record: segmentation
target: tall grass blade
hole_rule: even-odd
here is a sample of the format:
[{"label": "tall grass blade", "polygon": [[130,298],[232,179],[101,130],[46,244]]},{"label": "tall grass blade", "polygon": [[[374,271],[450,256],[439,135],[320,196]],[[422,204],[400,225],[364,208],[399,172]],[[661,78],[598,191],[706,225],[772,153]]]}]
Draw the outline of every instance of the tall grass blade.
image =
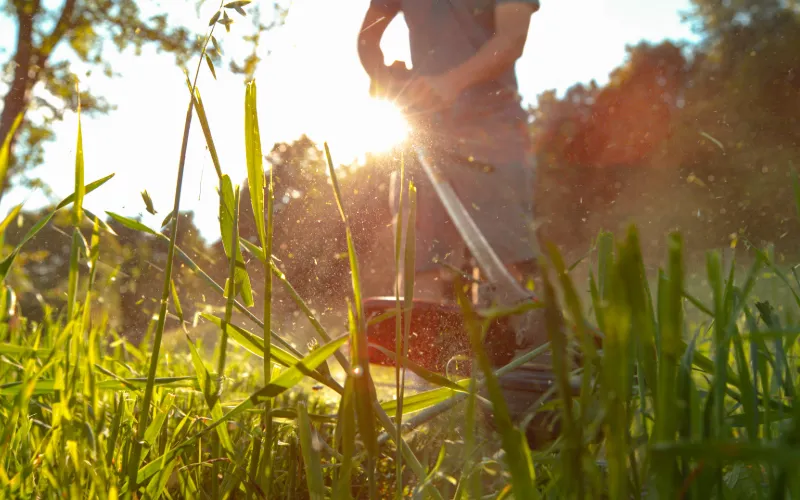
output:
[{"label": "tall grass blade", "polygon": [[565,300],[581,346],[583,368],[580,401],[581,414],[577,422],[575,439],[576,443],[583,443],[583,427],[588,424],[588,410],[591,403],[591,388],[594,377],[594,367],[597,356],[596,340],[586,329],[586,321],[583,314],[583,308],[579,296],[566,267],[562,256],[555,246],[549,245],[550,259],[561,283]]},{"label": "tall grass blade", "polygon": [[[395,218],[395,302],[397,311],[401,311],[400,294],[400,278],[402,270],[401,263],[401,253],[403,248],[404,232],[403,214],[404,205],[403,201],[405,178],[405,169],[404,156],[401,152],[398,188],[398,206]],[[401,411],[403,384],[401,377],[401,363],[397,362],[395,368],[396,399],[398,403],[395,419],[397,435],[401,435],[402,429],[402,409]],[[402,324],[402,315],[397,313],[395,327],[396,344],[395,348],[397,360],[403,360],[405,351]],[[402,449],[397,446],[395,458],[396,491],[395,495],[396,499],[402,495]]]},{"label": "tall grass blade", "polygon": [[328,145],[324,144],[326,157],[335,197],[341,217],[345,225],[347,238],[348,254],[350,262],[354,299],[356,319],[361,322],[363,316],[363,306],[358,262],[353,241],[348,219],[344,210],[343,200],[339,186],[333,162]]},{"label": "tall grass blade", "polygon": [[[236,294],[236,281],[237,259],[231,257],[229,260],[229,269],[225,296],[226,300],[224,321],[221,327],[221,336],[217,371],[220,382],[220,391],[222,387],[226,365],[228,337],[228,333],[227,325],[231,323],[233,308],[233,304]],[[233,216],[230,234],[225,234],[224,237],[230,237],[230,242],[231,248],[238,248],[239,236],[239,223],[238,219],[239,211],[239,189],[237,185],[235,190],[233,204]],[[241,255],[238,251],[237,258]]]},{"label": "tall grass blade", "polygon": [[124,399],[115,394],[113,398],[113,416],[111,424],[109,436],[106,442],[106,453],[105,458],[106,462],[106,466],[112,465],[115,461],[117,445],[117,439],[118,439],[123,416],[126,412]]},{"label": "tall grass blade", "polygon": [[146,498],[161,498],[162,495],[177,463],[173,460],[168,462],[162,463],[162,468],[157,475],[152,478],[145,489]]},{"label": "tall grass blade", "polygon": [[[221,237],[225,253],[228,259],[235,259],[235,276],[234,283],[238,291],[236,295],[240,295],[244,303],[248,307],[252,307],[254,304],[250,280],[243,257],[240,246],[232,242],[231,236],[235,231],[234,227],[236,223],[234,219],[235,201],[233,186],[228,175],[223,175],[220,188],[220,202],[219,217],[221,233]],[[234,241],[238,242],[238,238]]]},{"label": "tall grass blade", "polygon": [[620,247],[619,261],[609,263],[606,269],[605,290],[601,301],[605,326],[605,335],[603,345],[600,392],[605,415],[603,429],[606,436],[605,444],[607,448],[609,497],[614,498],[628,498],[629,491],[628,454],[630,439],[629,389],[631,376],[631,332],[632,314],[626,291],[626,284],[631,285],[628,276],[635,264],[635,259],[632,255],[635,239],[630,232],[627,238]]},{"label": "tall grass blade", "polygon": [[714,372],[713,390],[715,398],[712,426],[713,426],[712,436],[718,439],[722,437],[724,422],[724,404],[725,388],[727,383],[726,378],[728,370],[728,351],[726,339],[728,317],[726,309],[725,297],[723,293],[721,261],[718,252],[710,252],[707,257],[708,280],[712,290],[713,296],[715,317],[713,327],[714,365]]},{"label": "tall grass blade", "polygon": [[608,274],[613,264],[613,248],[614,242],[612,234],[604,231],[599,234],[597,242],[598,254],[597,260],[598,262],[598,285],[599,295],[601,299],[605,299],[607,292]]},{"label": "tall grass blade", "polygon": [[751,378],[749,365],[746,356],[742,336],[737,332],[732,335],[732,341],[734,349],[734,357],[740,381],[740,389],[742,393],[742,408],[743,414],[748,415],[746,428],[749,439],[755,441],[758,439],[758,406],[757,387]]},{"label": "tall grass blade", "polygon": [[[374,388],[372,387],[367,347],[366,326],[363,310],[362,293],[357,255],[348,219],[345,213],[341,194],[329,146],[325,142],[324,147],[337,205],[345,226],[348,252],[350,264],[355,310],[355,316],[351,318],[351,356],[352,374],[355,378],[356,410],[360,434],[364,442],[370,462],[370,473],[372,473],[377,455],[377,433],[375,429],[375,418],[372,405]],[[374,498],[374,481],[370,486],[370,497]]]},{"label": "tall grass blade", "polygon": [[354,404],[354,391],[353,378],[348,376],[345,382],[344,393],[341,399],[336,429],[338,438],[334,449],[341,449],[342,459],[334,485],[333,498],[337,500],[349,500],[353,497],[351,492],[352,472],[355,466],[354,462],[356,435],[356,426]]},{"label": "tall grass blade", "polygon": [[122,225],[127,228],[132,230],[142,232],[148,234],[156,235],[157,234],[154,230],[142,223],[131,218],[107,211],[106,214],[114,220]]},{"label": "tall grass blade", "polygon": [[[561,480],[565,484],[567,493],[582,498],[583,494],[583,484],[581,480],[581,462],[582,446],[579,440],[578,423],[576,419],[572,396],[572,390],[569,378],[571,367],[568,345],[568,341],[555,290],[550,280],[548,270],[549,266],[542,262],[540,266],[544,292],[546,329],[552,346],[552,358],[553,372],[560,401],[560,419],[564,443],[562,471],[564,476]],[[555,258],[557,267],[559,259],[557,253],[551,246],[550,254]]]},{"label": "tall grass blade", "polygon": [[52,349],[42,348],[38,348],[16,344],[0,343],[0,355],[18,356],[21,355],[30,355],[36,357],[43,357],[53,352]]},{"label": "tall grass blade", "polygon": [[[213,418],[217,420],[221,419],[223,415],[222,409],[219,398],[221,389],[208,372],[194,344],[187,334],[186,339],[189,346],[192,362],[196,375],[198,385],[202,393]],[[233,455],[235,451],[233,444],[227,429],[224,425],[217,428],[217,432],[220,441],[228,453]]]},{"label": "tall grass blade", "polygon": [[[660,293],[659,312],[660,342],[658,352],[658,385],[655,421],[654,440],[658,443],[674,441],[679,417],[676,402],[676,384],[677,370],[681,353],[681,334],[683,327],[683,304],[682,300],[683,288],[682,240],[679,235],[672,233],[668,240],[668,252],[669,266],[666,281],[660,283],[665,287],[664,294]],[[667,497],[674,496],[674,491],[676,469],[674,463],[653,463],[658,471],[658,480],[657,487],[660,495]]]},{"label": "tall grass blade", "polygon": [[0,223],[0,239],[4,238],[5,232],[9,225],[12,221],[16,220],[22,210],[23,204],[19,204],[14,206],[5,218]]},{"label": "tall grass blade", "polygon": [[[146,386],[147,379],[140,377],[138,378],[120,378],[112,380],[105,380],[97,383],[98,390],[106,391],[141,390]],[[181,376],[177,377],[159,377],[154,380],[154,386],[159,387],[184,388],[195,388],[200,391],[200,386],[196,384],[196,380],[194,376]],[[53,394],[63,382],[63,379],[38,379],[34,386],[33,391],[33,395],[42,395]],[[19,393],[24,387],[21,382],[13,382],[0,385],[0,396],[7,397],[13,397]],[[52,360],[57,361],[61,356],[53,356]]]},{"label": "tall grass blade", "polygon": [[676,424],[676,430],[680,438],[684,440],[689,440],[693,435],[692,422],[696,415],[699,409],[692,404],[692,392],[697,389],[692,377],[692,360],[695,352],[697,336],[695,336],[684,351],[678,369],[676,383],[677,398],[676,403],[678,407],[678,418]]},{"label": "tall grass blade", "polygon": [[[465,388],[440,374],[430,371],[406,357],[403,358],[402,361],[398,361],[395,353],[377,344],[370,344],[371,347],[377,350],[404,368],[410,370],[424,380],[437,386],[451,389],[458,392],[469,392]],[[402,398],[398,398],[397,412],[402,415]]]},{"label": "tall grass blade", "polygon": [[[273,281],[270,267],[272,262],[274,185],[272,168],[270,171],[270,178],[266,212],[264,204],[264,175],[261,140],[257,109],[257,91],[255,80],[247,83],[245,99],[245,143],[249,190],[252,208],[260,244],[263,251],[262,263],[265,271],[264,294],[263,335],[266,339],[271,329]],[[255,480],[255,475],[260,471],[263,490],[269,495],[272,477],[272,443],[273,427],[271,415],[272,401],[268,400],[265,405],[262,421],[264,431],[263,457],[259,458],[257,448],[251,460],[250,476]],[[272,366],[271,343],[265,343],[263,362],[264,384],[269,385],[271,378]],[[322,372],[329,375],[325,361]]]},{"label": "tall grass blade", "polygon": [[[252,208],[259,240],[262,248],[266,249],[267,245],[266,239],[264,189],[264,175],[257,107],[256,85],[255,81],[249,81],[246,86],[245,107],[245,146],[247,166],[248,184]],[[265,254],[270,255],[271,251]]]},{"label": "tall grass blade", "polygon": [[70,263],[68,280],[67,307],[67,316],[70,320],[74,318],[76,311],[77,291],[78,285],[79,271],[82,243],[82,236],[78,228],[74,228],[71,241]]},{"label": "tall grass blade", "polygon": [[311,500],[324,500],[324,494],[323,479],[321,465],[321,459],[319,451],[319,446],[313,442],[320,438],[315,435],[309,419],[307,409],[304,403],[298,404],[298,432],[300,439],[301,451],[306,470],[306,477]]},{"label": "tall grass blade", "polygon": [[520,430],[513,425],[505,399],[497,377],[491,367],[491,362],[484,348],[481,328],[472,306],[458,282],[455,287],[458,300],[464,314],[474,355],[482,372],[485,377],[489,396],[491,401],[497,428],[500,432],[502,445],[506,455],[506,462],[511,474],[511,482],[515,498],[537,499],[541,497],[535,486],[535,476],[532,459],[526,438]]},{"label": "tall grass blade", "polygon": [[77,120],[78,126],[76,152],[75,167],[74,171],[75,177],[75,199],[73,203],[73,226],[79,226],[83,218],[83,202],[85,194],[84,177],[85,166],[84,165],[84,157],[82,137],[81,117],[81,108],[79,99],[77,113]]},{"label": "tall grass blade", "polygon": [[[71,243],[70,260],[68,279],[67,304],[67,317],[69,321],[76,320],[77,313],[76,309],[79,272],[80,256],[82,236],[77,226],[73,231]],[[67,344],[65,362],[65,368],[66,374],[65,383],[68,386],[71,380],[72,361],[77,355],[78,346],[81,339],[82,330],[79,325],[73,323],[73,332]]]},{"label": "tall grass blade", "polygon": [[154,417],[144,434],[144,441],[148,444],[151,449],[155,448],[156,440],[158,437],[171,409],[172,403],[175,395],[167,393],[164,397],[163,401],[159,408],[156,408]]},{"label": "tall grass blade", "polygon": [[[129,493],[138,490],[139,486],[138,466],[141,455],[143,434],[148,423],[151,402],[153,391],[153,383],[157,370],[162,339],[164,330],[172,277],[172,271],[177,238],[181,196],[190,128],[194,106],[194,98],[189,104],[186,114],[180,154],[172,213],[176,215],[170,220],[171,228],[165,268],[165,274],[157,322],[150,357],[150,363],[148,371],[148,383],[145,390],[136,429],[136,437],[133,443],[129,462],[128,481]],[[202,59],[202,55],[195,72],[195,86]],[[207,37],[203,47],[203,54],[208,41]],[[213,34],[213,26],[209,34]]]},{"label": "tall grass blade", "polygon": [[294,365],[284,371],[268,385],[252,394],[249,398],[253,401],[276,397],[285,391],[293,387],[309,372],[314,370],[325,361],[348,340],[349,336],[346,334],[335,339],[330,343],[319,347],[315,349],[305,357]]},{"label": "tall grass blade", "polygon": [[[477,373],[471,372],[465,419],[465,430],[464,443],[468,452],[476,448],[476,439],[477,395]],[[472,498],[480,498],[482,491],[481,479],[480,474],[476,473],[477,466],[471,453],[467,459],[460,481],[454,496],[454,500],[460,500],[463,493]],[[429,473],[427,480],[431,477],[432,473]]]},{"label": "tall grass blade", "polygon": [[[23,247],[50,222],[51,219],[55,216],[56,212],[70,203],[75,199],[75,192],[64,199],[51,211],[32,226],[10,254],[0,262],[0,280],[5,279],[14,261]],[[85,186],[84,194],[88,194],[104,184],[113,177],[114,173],[107,176]]]},{"label": "tall grass blade", "polygon": [[185,319],[179,296],[174,280],[171,280],[170,286],[171,290],[171,296],[173,301],[173,305],[175,309],[176,316],[183,327]]},{"label": "tall grass blade", "polygon": [[595,320],[600,331],[605,331],[605,323],[603,315],[604,305],[602,301],[595,277],[593,272],[590,271],[589,276],[589,285],[592,308],[595,316]]},{"label": "tall grass blade", "polygon": [[196,86],[192,92],[192,86],[187,77],[186,83],[194,100],[195,110],[199,120],[214,167],[220,181],[223,176],[216,148],[214,143],[205,109],[201,98],[199,89]]},{"label": "tall grass blade", "polygon": [[[83,200],[85,195],[84,176],[84,166],[82,132],[80,116],[80,99],[78,99],[77,120],[78,129],[77,134],[76,154],[74,171],[75,181],[75,198],[72,208],[72,218],[73,230],[70,255],[68,280],[67,303],[67,317],[69,321],[73,321],[77,314],[77,296],[81,251],[85,244],[79,228],[83,218]],[[72,358],[77,358],[83,331],[80,324],[75,324],[73,334],[68,341],[67,345],[65,363],[66,378],[65,383],[68,387],[72,378],[72,370],[77,371],[77,365],[74,369],[71,364]]]},{"label": "tall grass blade", "polygon": [[[404,271],[403,314],[398,316],[398,327],[400,317],[404,320],[403,329],[401,338],[399,328],[396,332],[396,343],[397,361],[396,373],[399,379],[397,386],[398,392],[396,417],[397,435],[401,435],[403,408],[402,409],[405,392],[406,368],[406,358],[409,342],[413,309],[413,304],[416,264],[415,260],[416,254],[416,188],[411,181],[408,188],[409,203],[409,215],[406,223],[404,261],[403,267]],[[402,497],[402,451],[398,446],[397,459],[397,498]]]},{"label": "tall grass blade", "polygon": [[[228,329],[233,313],[233,302],[236,297],[236,272],[237,262],[241,255],[239,248],[239,186],[237,185],[233,194],[233,207],[226,207],[227,201],[226,196],[220,196],[220,220],[222,212],[233,208],[229,227],[230,232],[226,233],[223,225],[222,238],[227,238],[230,243],[230,248],[235,248],[234,255],[228,257],[228,277],[225,292],[225,318],[220,326],[221,333],[219,347],[219,358],[217,368],[217,376],[219,381],[217,385],[217,391],[222,392],[225,380],[225,364],[227,360],[228,348]],[[219,462],[214,462],[211,480],[211,491],[214,498],[219,497]],[[219,458],[221,454],[220,442],[224,439],[220,434],[219,439],[214,441],[215,455]],[[222,176],[222,183],[223,193],[227,194],[226,190],[230,184],[230,179],[226,176]],[[223,416],[221,409],[216,415],[211,414],[216,420]],[[230,443],[223,443],[227,449]],[[225,428],[221,426],[217,429]]]},{"label": "tall grass blade", "polygon": [[[231,340],[237,343],[256,356],[264,358],[264,339],[233,324],[227,324],[226,329]],[[271,358],[277,363],[287,367],[294,366],[301,358],[297,357],[290,353],[274,345],[270,347],[272,355]],[[306,375],[327,386],[338,393],[342,393],[343,389],[339,384],[328,375],[324,374],[318,368],[315,370],[307,370]],[[221,328],[223,320],[207,313],[202,313],[200,316]]]},{"label": "tall grass blade", "polygon": [[[456,392],[449,388],[441,388],[424,391],[418,393],[404,398],[403,411],[405,415],[423,410],[445,401],[460,393],[466,393],[470,379],[464,379],[455,383],[463,386],[461,391]],[[381,407],[388,413],[396,412],[397,404],[397,400],[391,400],[381,403]]]},{"label": "tall grass blade", "polygon": [[19,113],[14,120],[8,133],[3,139],[2,145],[0,147],[0,185],[5,183],[8,172],[8,167],[10,162],[11,152],[11,141],[22,121],[23,117],[23,113]]}]

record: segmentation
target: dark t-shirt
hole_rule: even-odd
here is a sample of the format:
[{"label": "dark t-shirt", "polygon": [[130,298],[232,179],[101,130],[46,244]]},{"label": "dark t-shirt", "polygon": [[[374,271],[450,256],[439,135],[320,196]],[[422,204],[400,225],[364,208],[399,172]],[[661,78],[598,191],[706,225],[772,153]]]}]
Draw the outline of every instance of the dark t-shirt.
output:
[{"label": "dark t-shirt", "polygon": [[[473,57],[494,32],[494,12],[497,5],[503,3],[518,2],[527,3],[539,8],[539,0],[371,0],[371,5],[391,14],[402,12],[409,30],[411,59],[415,75],[436,75],[444,73]],[[514,107],[518,108],[517,81],[513,67],[495,81],[482,83],[464,91],[454,106],[452,112],[459,121],[501,113],[514,112]]]},{"label": "dark t-shirt", "polygon": [[[479,84],[463,92],[451,109],[433,119],[423,110],[412,114],[412,128],[421,134],[417,143],[429,146],[432,157],[484,235],[503,262],[523,262],[536,256],[532,200],[534,163],[530,153],[527,117],[519,102],[515,72],[513,67],[495,81]],[[409,32],[413,72],[418,75],[438,75],[449,71],[476,54],[494,33],[494,10],[502,2],[525,2],[539,8],[538,0],[371,0],[372,5],[388,15],[403,13]],[[434,269],[433,257],[448,260],[448,255],[459,257],[457,246],[461,239],[425,176],[419,175],[413,161],[409,165],[418,190],[417,247],[417,271]]]}]

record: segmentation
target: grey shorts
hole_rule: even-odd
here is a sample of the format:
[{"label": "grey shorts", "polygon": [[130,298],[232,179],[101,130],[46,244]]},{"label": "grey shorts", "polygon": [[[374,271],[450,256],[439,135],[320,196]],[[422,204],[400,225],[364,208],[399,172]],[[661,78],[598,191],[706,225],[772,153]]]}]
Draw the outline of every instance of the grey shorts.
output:
[{"label": "grey shorts", "polygon": [[[539,255],[534,219],[534,196],[535,162],[523,131],[517,125],[485,124],[479,130],[460,130],[438,133],[439,140],[426,141],[428,154],[438,169],[445,177],[500,259],[507,265],[530,261]],[[407,189],[409,179],[416,185],[416,272],[424,272],[441,268],[443,262],[458,267],[463,265],[467,247],[438,197],[412,148],[403,150],[407,175],[404,190],[404,209],[408,208]],[[396,221],[398,208],[399,176],[395,170],[390,181],[390,204]]]}]

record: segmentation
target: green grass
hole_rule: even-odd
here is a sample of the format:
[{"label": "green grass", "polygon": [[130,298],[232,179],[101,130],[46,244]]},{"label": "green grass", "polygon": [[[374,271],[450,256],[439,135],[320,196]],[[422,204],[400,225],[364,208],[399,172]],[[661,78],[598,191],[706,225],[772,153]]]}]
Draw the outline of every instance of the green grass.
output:
[{"label": "green grass", "polygon": [[[720,252],[708,253],[704,281],[688,279],[682,238],[676,233],[666,238],[665,267],[647,274],[635,227],[619,238],[604,232],[584,264],[588,283],[578,285],[555,247],[542,259],[544,298],[550,343],[510,366],[492,367],[480,341],[487,325],[459,289],[477,370],[462,380],[431,373],[407,358],[412,276],[405,273],[406,294],[397,293],[397,306],[409,313],[397,321],[396,351],[384,350],[399,363],[395,371],[370,366],[357,255],[328,145],[325,150],[339,212],[344,222],[352,277],[348,332],[335,338],[324,328],[272,258],[273,177],[264,178],[255,81],[245,88],[245,143],[250,191],[259,243],[239,238],[239,190],[220,166],[198,88],[189,82],[189,102],[173,214],[180,211],[180,190],[190,124],[197,116],[218,175],[220,227],[229,273],[225,284],[217,284],[176,243],[178,217],[171,218],[170,238],[120,214],[108,214],[129,228],[157,235],[168,250],[161,304],[153,336],[139,347],[123,341],[94,310],[93,286],[98,253],[110,229],[82,204],[108,177],[85,185],[80,123],[75,162],[75,191],[42,220],[0,261],[0,277],[5,278],[22,248],[60,210],[72,211],[73,228],[67,303],[63,311],[47,310],[41,323],[31,322],[5,306],[0,318],[0,497],[293,498],[639,498],[800,498],[800,480],[791,472],[800,457],[796,393],[800,300],[800,284],[794,271],[776,265],[770,249],[751,248],[749,266],[722,262]],[[554,397],[535,411],[555,411],[563,433],[544,448],[531,450],[503,395],[498,377],[549,349],[554,362]],[[224,316],[202,313],[197,326],[178,333],[166,330],[168,315],[184,320],[171,272],[176,256],[208,283],[208,292],[225,298]],[[316,334],[317,345],[304,356],[289,344],[290,333],[272,331],[272,282],[286,289]],[[413,270],[414,252],[400,253],[402,231],[413,243],[414,187],[409,183],[410,217],[397,228],[396,265]],[[251,283],[246,266],[259,263],[266,270],[264,283]],[[252,315],[254,289],[263,291],[263,318]],[[494,412],[497,433],[482,424],[481,408]],[[186,350],[163,349],[167,338],[186,338]],[[0,303],[13,304],[13,289],[3,284]],[[94,227],[89,242],[78,229],[87,218]],[[245,313],[249,327],[232,323],[233,310]],[[570,365],[568,352],[580,352],[583,366]],[[0,225],[2,232],[22,208],[16,206]],[[593,330],[603,335],[602,350],[589,341]],[[569,386],[575,375],[581,380],[577,395]],[[244,251],[257,258],[246,263]]]}]

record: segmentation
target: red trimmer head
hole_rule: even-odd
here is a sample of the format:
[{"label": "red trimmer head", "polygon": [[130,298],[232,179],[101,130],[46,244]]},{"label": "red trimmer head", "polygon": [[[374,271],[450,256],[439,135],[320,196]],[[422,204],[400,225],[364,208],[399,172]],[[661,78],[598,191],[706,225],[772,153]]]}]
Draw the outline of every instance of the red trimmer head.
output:
[{"label": "red trimmer head", "polygon": [[[408,351],[408,356],[410,360],[433,372],[444,373],[448,362],[455,356],[464,355],[471,359],[471,348],[462,310],[456,304],[441,304],[414,298],[412,307]],[[394,353],[396,348],[397,319],[395,314],[387,314],[395,311],[397,306],[395,297],[373,297],[364,299],[364,311],[369,325],[367,329],[368,343],[377,345]],[[497,320],[493,320],[485,339],[484,346],[492,362],[497,366],[502,366],[511,360],[515,352],[514,335],[505,317]],[[379,365],[394,366],[394,360],[371,345],[369,351],[370,362]],[[459,363],[457,368],[452,363],[449,372],[467,374],[469,363]],[[385,319],[381,319],[380,315],[386,315]]]}]

